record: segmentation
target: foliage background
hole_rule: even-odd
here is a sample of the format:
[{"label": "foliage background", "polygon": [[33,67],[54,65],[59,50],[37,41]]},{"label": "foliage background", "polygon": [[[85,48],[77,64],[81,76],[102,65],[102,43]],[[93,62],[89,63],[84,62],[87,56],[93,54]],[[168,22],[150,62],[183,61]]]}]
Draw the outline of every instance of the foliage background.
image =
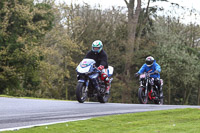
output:
[{"label": "foliage background", "polygon": [[102,41],[104,45],[104,49],[108,55],[109,64],[115,68],[114,75],[114,80],[112,84],[110,102],[133,103],[137,103],[138,80],[133,77],[134,73],[138,71],[147,56],[152,55],[160,65],[162,69],[161,76],[164,80],[164,86],[165,104],[200,104],[200,56],[199,47],[200,29],[199,25],[194,23],[186,24],[181,23],[179,19],[172,16],[157,16],[158,7],[148,7],[141,9],[136,31],[133,54],[130,65],[130,77],[125,77],[125,62],[127,57],[128,23],[127,13],[123,7],[114,7],[111,9],[102,9],[99,7],[92,7],[88,4],[80,5],[70,5],[64,4],[56,5],[53,0],[48,0],[37,2],[30,0],[0,0],[0,93],[15,96],[27,96],[62,99],[75,100],[76,76],[76,67],[85,55],[87,51],[91,49],[91,45],[93,41],[98,39]]}]

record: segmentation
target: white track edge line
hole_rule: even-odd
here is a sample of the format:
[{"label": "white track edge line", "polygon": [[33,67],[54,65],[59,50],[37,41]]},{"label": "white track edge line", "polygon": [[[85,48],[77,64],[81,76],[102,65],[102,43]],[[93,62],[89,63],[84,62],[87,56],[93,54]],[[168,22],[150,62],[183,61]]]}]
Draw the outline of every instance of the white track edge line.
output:
[{"label": "white track edge line", "polygon": [[0,129],[0,132],[5,131],[11,131],[12,130],[13,131],[22,129],[26,128],[30,128],[40,126],[44,126],[56,124],[68,122],[76,121],[83,120],[87,120],[92,118],[90,117],[81,119],[74,120],[70,120],[64,121],[54,122],[50,123],[38,124],[26,126],[17,127],[11,128]]}]

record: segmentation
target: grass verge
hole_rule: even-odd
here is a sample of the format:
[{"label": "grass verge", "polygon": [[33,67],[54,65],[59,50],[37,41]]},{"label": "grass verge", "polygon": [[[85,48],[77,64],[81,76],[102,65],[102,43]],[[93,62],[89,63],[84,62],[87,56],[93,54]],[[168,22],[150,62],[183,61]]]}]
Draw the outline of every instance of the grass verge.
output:
[{"label": "grass verge", "polygon": [[94,118],[87,120],[77,121],[45,126],[31,128],[27,129],[23,129],[16,131],[8,131],[4,133],[62,133],[200,133],[200,109],[177,109],[173,110],[157,111],[138,113],[108,116]]},{"label": "grass verge", "polygon": [[[0,97],[13,98],[19,98],[28,99],[32,99],[45,100],[54,100],[61,101],[59,100],[64,101],[69,101],[69,100],[55,99],[53,98],[42,98],[28,97],[20,97],[14,96],[4,95],[0,95]],[[70,102],[71,101],[72,101],[71,99]]]}]

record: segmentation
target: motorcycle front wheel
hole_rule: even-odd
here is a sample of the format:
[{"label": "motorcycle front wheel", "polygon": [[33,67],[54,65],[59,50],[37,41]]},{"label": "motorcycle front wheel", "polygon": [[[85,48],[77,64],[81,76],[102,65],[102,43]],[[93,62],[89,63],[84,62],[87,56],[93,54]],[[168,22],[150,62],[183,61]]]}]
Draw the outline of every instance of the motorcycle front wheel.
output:
[{"label": "motorcycle front wheel", "polygon": [[[148,100],[148,95],[145,95],[145,88],[141,87],[140,87],[138,91],[138,99],[140,104],[147,104]],[[148,94],[148,93],[147,92],[147,94]]]},{"label": "motorcycle front wheel", "polygon": [[87,97],[87,92],[86,87],[84,83],[78,83],[76,89],[76,97],[78,102],[80,103],[84,103],[86,101]]}]

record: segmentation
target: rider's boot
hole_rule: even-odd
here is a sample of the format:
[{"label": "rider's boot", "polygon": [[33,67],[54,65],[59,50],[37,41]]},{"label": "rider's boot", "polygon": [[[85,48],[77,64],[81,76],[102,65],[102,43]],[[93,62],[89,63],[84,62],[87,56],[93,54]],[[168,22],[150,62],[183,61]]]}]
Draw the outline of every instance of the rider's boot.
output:
[{"label": "rider's boot", "polygon": [[105,93],[106,94],[108,95],[110,93],[109,89],[110,91],[111,85],[107,85],[107,87]]},{"label": "rider's boot", "polygon": [[109,94],[110,92],[111,84],[111,80],[107,77],[105,80],[105,82],[107,87],[105,93],[105,94]]}]

